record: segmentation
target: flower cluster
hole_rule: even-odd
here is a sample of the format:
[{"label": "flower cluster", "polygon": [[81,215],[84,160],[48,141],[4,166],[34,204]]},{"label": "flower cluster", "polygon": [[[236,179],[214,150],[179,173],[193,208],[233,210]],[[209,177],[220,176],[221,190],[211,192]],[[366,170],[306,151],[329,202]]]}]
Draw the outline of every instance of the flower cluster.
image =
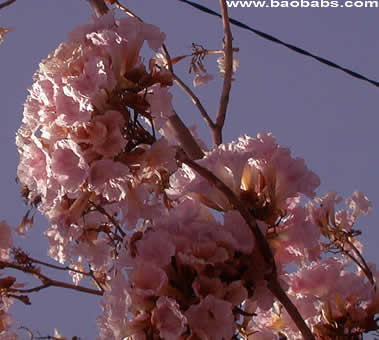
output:
[{"label": "flower cluster", "polygon": [[[173,151],[166,138],[156,136],[154,128],[153,115],[157,116],[157,127],[164,135],[165,123],[160,110],[163,100],[161,94],[165,86],[171,85],[170,75],[164,70],[158,70],[151,64],[147,70],[139,53],[145,40],[155,52],[161,45],[165,35],[154,26],[141,23],[134,18],[115,20],[113,14],[109,14],[91,24],[82,26],[71,32],[68,43],[63,43],[41,63],[25,105],[23,123],[18,132],[16,141],[20,154],[20,164],[18,168],[18,177],[23,186],[24,196],[50,219],[51,225],[47,233],[51,246],[50,255],[62,262],[83,251],[88,259],[93,259],[98,247],[102,249],[101,254],[106,254],[110,252],[103,237],[95,234],[108,222],[104,216],[122,216],[122,223],[134,226],[137,220],[150,217],[159,211],[155,207],[162,203],[159,196],[166,184],[168,176],[176,167]],[[107,262],[104,257],[95,261],[99,268]],[[165,96],[166,106],[170,106],[170,96]],[[82,243],[80,247],[70,245],[72,241]],[[144,206],[150,202],[149,210]],[[160,96],[158,101],[155,92]]]},{"label": "flower cluster", "polygon": [[[69,261],[73,282],[77,285],[83,276],[79,269],[89,264],[92,276],[104,296],[102,300],[103,314],[99,317],[100,339],[167,340],[229,340],[238,336],[247,339],[303,339],[295,324],[270,290],[268,283],[273,267],[268,268],[257,233],[266,241],[272,254],[277,282],[288,295],[314,333],[322,339],[333,339],[342,334],[356,335],[376,329],[374,316],[378,309],[378,296],[374,287],[378,273],[361,257],[362,245],[354,238],[360,233],[353,227],[359,215],[369,213],[372,205],[363,194],[356,192],[347,200],[347,209],[335,212],[341,198],[332,191],[322,198],[314,198],[320,181],[317,175],[307,168],[303,159],[292,157],[289,149],[279,145],[271,134],[258,134],[256,138],[245,136],[206,152],[196,164],[221,180],[248,213],[256,231],[228,196],[208,178],[177,158],[177,139],[170,127],[170,118],[173,114],[170,95],[171,75],[163,61],[159,64],[155,56],[146,68],[140,53],[145,40],[154,52],[162,45],[164,34],[157,28],[132,18],[118,20],[110,13],[88,25],[77,28],[40,66],[25,105],[24,118],[16,140],[20,155],[18,177],[23,186],[23,196],[48,217],[50,225],[46,233],[50,243],[49,255],[62,263]],[[8,227],[0,223],[0,258],[7,262],[12,244]],[[202,82],[200,69],[196,69],[196,82]],[[220,70],[224,72],[224,60],[220,58]]]}]

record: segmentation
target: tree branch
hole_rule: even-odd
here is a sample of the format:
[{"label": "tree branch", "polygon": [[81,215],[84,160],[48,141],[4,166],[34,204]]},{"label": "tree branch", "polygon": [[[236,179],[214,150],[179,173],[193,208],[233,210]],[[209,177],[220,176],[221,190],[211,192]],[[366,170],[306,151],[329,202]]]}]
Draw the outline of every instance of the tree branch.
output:
[{"label": "tree branch", "polygon": [[15,293],[27,293],[36,292],[43,289],[54,286],[83,292],[95,295],[103,296],[103,292],[98,290],[93,289],[81,286],[76,286],[76,285],[51,279],[40,272],[38,268],[28,267],[8,262],[0,261],[0,269],[6,268],[10,268],[24,272],[33,276],[40,280],[42,284],[38,286],[28,289],[23,289],[7,288],[7,291]]},{"label": "tree branch", "polygon": [[296,307],[289,298],[282,288],[277,280],[269,280],[267,284],[268,288],[271,292],[281,303],[285,308],[288,313],[302,334],[304,339],[311,340],[315,339],[311,331],[298,311]]},{"label": "tree branch", "polygon": [[[214,123],[201,103],[199,99],[189,87],[174,73],[173,66],[172,64],[170,55],[167,48],[165,44],[162,44],[162,50],[164,54],[167,64],[168,69],[171,73],[173,78],[179,87],[181,87],[184,91],[190,98],[197,108],[199,109],[200,113],[208,125],[212,132],[214,128]],[[201,158],[204,156],[200,157]]]},{"label": "tree branch", "polygon": [[189,158],[184,152],[179,151],[176,156],[178,160],[186,164],[211,183],[224,194],[234,208],[239,211],[239,212],[253,233],[255,237],[259,251],[264,258],[267,268],[269,269],[265,277],[269,289],[272,293],[282,304],[289,314],[303,336],[305,340],[316,340],[298,311],[296,307],[288,297],[280,285],[277,276],[275,261],[270,247],[265,237],[259,228],[255,220],[240,200],[233,191],[210,171]]},{"label": "tree branch", "polygon": [[88,0],[88,1],[90,5],[93,9],[97,17],[99,17],[107,13],[108,12],[108,8],[104,1],[105,0]]},{"label": "tree branch", "polygon": [[87,272],[85,272],[71,268],[68,266],[59,266],[51,264],[35,259],[28,257],[31,262],[34,263],[42,265],[53,269],[65,271],[71,271],[76,273],[81,274],[85,276],[91,276],[91,274]]},{"label": "tree branch", "polygon": [[207,124],[209,128],[213,131],[215,127],[214,123],[203,106],[199,99],[189,87],[173,72],[171,72],[173,77],[173,78],[179,87],[187,94],[198,109],[201,115]]},{"label": "tree branch", "polygon": [[168,125],[172,130],[175,136],[178,140],[181,146],[190,157],[192,159],[200,159],[204,157],[204,153],[203,152],[188,129],[177,114],[175,113],[168,118]]},{"label": "tree branch", "polygon": [[1,4],[0,5],[0,9],[2,9],[10,5],[16,1],[17,0],[9,0]]},{"label": "tree branch", "polygon": [[218,112],[216,118],[216,125],[214,133],[214,140],[216,145],[222,144],[222,130],[224,125],[231,87],[232,76],[233,70],[233,56],[232,41],[232,37],[227,9],[226,0],[220,0],[220,2],[222,13],[222,19],[224,30],[224,55],[225,71],[223,87],[220,100]]}]

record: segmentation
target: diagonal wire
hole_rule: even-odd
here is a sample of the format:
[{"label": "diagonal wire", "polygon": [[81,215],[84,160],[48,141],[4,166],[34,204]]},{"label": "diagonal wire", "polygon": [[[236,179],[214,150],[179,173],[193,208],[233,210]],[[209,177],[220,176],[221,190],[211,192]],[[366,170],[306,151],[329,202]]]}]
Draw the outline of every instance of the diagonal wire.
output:
[{"label": "diagonal wire", "polygon": [[[265,39],[286,47],[295,52],[312,58],[328,66],[342,71],[348,74],[353,77],[367,82],[379,88],[379,82],[368,78],[356,72],[339,65],[331,61],[319,56],[313,54],[301,48],[291,44],[284,42],[277,38],[271,35],[258,30],[251,27],[235,19],[229,18],[229,22],[241,28],[248,30]],[[178,0],[204,12],[221,18],[220,14],[204,6],[189,0]]]}]

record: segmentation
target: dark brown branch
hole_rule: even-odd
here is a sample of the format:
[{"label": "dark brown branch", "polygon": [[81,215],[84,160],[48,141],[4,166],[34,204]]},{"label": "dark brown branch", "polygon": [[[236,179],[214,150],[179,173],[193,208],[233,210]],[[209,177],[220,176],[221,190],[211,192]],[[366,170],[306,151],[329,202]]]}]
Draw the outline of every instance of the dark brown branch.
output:
[{"label": "dark brown branch", "polygon": [[177,84],[190,98],[194,104],[198,109],[201,115],[207,124],[209,128],[213,131],[215,127],[215,125],[205,109],[199,99],[189,87],[173,72],[172,73],[173,78]]},{"label": "dark brown branch", "polygon": [[184,152],[179,150],[177,154],[177,159],[191,167],[193,169],[212,184],[224,194],[231,204],[241,215],[253,233],[255,237],[258,249],[265,261],[268,270],[265,276],[268,287],[273,294],[282,304],[289,314],[303,336],[305,340],[316,340],[298,311],[296,307],[288,297],[280,285],[277,276],[275,261],[270,247],[266,239],[257,224],[255,220],[247,209],[233,191],[211,172],[194,161],[188,158],[188,157]]},{"label": "dark brown branch", "polygon": [[199,159],[203,158],[204,154],[187,127],[186,126],[175,112],[174,114],[169,117],[168,121],[168,125],[172,130],[175,136],[181,145],[181,146],[189,156],[192,159]]},{"label": "dark brown branch", "polygon": [[91,276],[91,274],[89,273],[74,269],[75,268],[71,268],[68,266],[59,266],[51,264],[29,257],[27,258],[33,263],[39,264],[53,269],[65,271],[71,271],[76,273],[81,274],[85,276]]},{"label": "dark brown branch", "polygon": [[1,4],[0,5],[0,9],[2,9],[10,5],[16,1],[17,0],[9,0]]},{"label": "dark brown branch", "polygon": [[43,289],[50,287],[58,287],[77,291],[84,292],[90,294],[101,296],[103,295],[103,292],[98,290],[93,289],[81,286],[76,286],[76,285],[63,282],[50,279],[48,279],[45,283],[35,287],[28,289],[19,289],[9,288],[8,290],[9,292],[20,293],[28,293],[37,292]]},{"label": "dark brown branch", "polygon": [[43,289],[50,287],[59,287],[79,291],[91,294],[96,295],[102,296],[103,295],[102,291],[97,290],[63,282],[51,279],[38,271],[40,270],[31,267],[27,267],[17,264],[0,261],[0,269],[6,268],[10,268],[21,271],[25,273],[29,274],[35,277],[41,281],[42,285],[38,286],[28,289],[22,289],[8,288],[7,291],[15,293],[27,293],[36,292]]},{"label": "dark brown branch", "polygon": [[90,5],[93,9],[97,17],[99,17],[107,13],[108,12],[108,8],[105,3],[104,0],[88,0],[88,1]]},{"label": "dark brown branch", "polygon": [[270,280],[266,283],[268,288],[275,297],[279,300],[286,310],[302,334],[304,338],[310,340],[315,339],[311,331],[305,322],[295,306],[281,287],[278,280]]},{"label": "dark brown branch", "polygon": [[222,130],[224,125],[231,87],[233,68],[233,58],[232,37],[227,9],[226,0],[220,0],[221,9],[222,15],[222,19],[224,30],[224,61],[225,71],[223,87],[220,100],[219,107],[216,118],[216,127],[214,133],[214,140],[216,145],[222,144]]},{"label": "dark brown branch", "polygon": [[112,0],[112,3],[119,9],[123,11],[130,16],[136,18],[138,21],[142,22],[144,21],[133,12],[121,4],[120,3],[118,0]]},{"label": "dark brown branch", "polygon": [[354,245],[353,243],[348,240],[347,242],[354,252],[357,255],[361,262],[352,255],[350,253],[348,250],[345,250],[343,244],[340,246],[336,245],[336,246],[342,253],[343,254],[351,259],[362,271],[366,276],[369,281],[375,288],[376,289],[375,281],[374,280],[373,275],[365,260],[359,251]]},{"label": "dark brown branch", "polygon": [[207,112],[197,96],[194,93],[174,72],[170,56],[166,46],[163,43],[162,48],[162,50],[164,53],[168,68],[171,73],[173,78],[179,87],[183,89],[183,91],[187,94],[198,109],[201,115],[206,122],[210,129],[213,131],[213,130],[215,126],[212,120],[209,116]]}]

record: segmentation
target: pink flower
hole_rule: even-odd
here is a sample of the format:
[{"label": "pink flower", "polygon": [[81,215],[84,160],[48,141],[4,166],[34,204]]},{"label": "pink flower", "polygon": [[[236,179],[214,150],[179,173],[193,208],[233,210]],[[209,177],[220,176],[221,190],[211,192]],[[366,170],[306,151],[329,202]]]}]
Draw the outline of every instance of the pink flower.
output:
[{"label": "pink flower", "polygon": [[4,40],[4,36],[8,33],[12,31],[12,29],[8,28],[7,28],[0,26],[0,45]]},{"label": "pink flower", "polygon": [[[225,58],[226,57],[222,56],[217,59],[220,75],[223,77],[225,74]],[[233,73],[236,72],[240,64],[240,61],[239,56],[233,56],[232,67],[232,71]]]},{"label": "pink flower", "polygon": [[175,252],[175,247],[170,240],[169,235],[167,232],[158,229],[157,231],[146,232],[144,238],[136,243],[137,251],[138,258],[144,261],[153,263],[162,268],[169,264],[171,262],[171,258]]},{"label": "pink flower", "polygon": [[247,253],[251,253],[255,245],[255,239],[252,232],[249,227],[239,213],[235,211],[231,211],[224,214],[224,229],[230,232],[235,241],[234,245],[235,249],[240,252]]},{"label": "pink flower", "polygon": [[83,184],[88,174],[88,166],[81,153],[79,146],[71,140],[63,140],[55,143],[51,156],[50,167],[52,172],[52,176],[57,179],[58,183],[62,185],[67,192],[75,192],[79,190],[81,185]]},{"label": "pink flower", "polygon": [[235,329],[234,318],[232,311],[232,304],[226,301],[221,300],[211,295],[209,295],[197,305],[193,305],[186,311],[185,315],[188,319],[188,323],[192,332],[197,335],[200,339],[219,340],[228,340],[232,338]]},{"label": "pink flower", "polygon": [[159,330],[161,338],[167,340],[175,340],[179,339],[181,335],[186,329],[187,320],[185,316],[181,313],[179,306],[173,299],[160,296],[156,303],[156,307],[153,311],[151,319],[153,325]]},{"label": "pink flower", "polygon": [[150,297],[159,295],[160,290],[167,284],[167,278],[166,273],[155,265],[151,263],[143,261],[139,261],[133,271],[131,277],[131,281],[133,285],[134,292],[141,297]]},{"label": "pink flower", "polygon": [[311,221],[307,214],[307,209],[303,207],[298,206],[291,210],[284,222],[277,228],[277,235],[271,243],[274,250],[275,261],[283,265],[291,263],[295,263],[299,265],[306,263],[308,261],[315,261],[319,259],[321,251],[320,236],[321,238],[320,228]]},{"label": "pink flower", "polygon": [[[243,136],[231,143],[220,145],[214,150],[206,154],[204,158],[198,161],[200,165],[204,166],[219,178],[244,201],[246,205],[256,218],[266,222],[271,225],[276,222],[284,210],[292,208],[300,194],[310,197],[315,195],[314,191],[320,183],[318,176],[308,169],[301,158],[292,158],[289,149],[279,146],[271,134],[258,134],[257,138]],[[199,200],[208,207],[218,210],[227,211],[233,209],[227,197],[197,173],[187,166],[183,166],[170,179],[171,188],[166,192],[173,198],[187,194]]]},{"label": "pink flower", "polygon": [[88,182],[89,186],[93,191],[102,196],[106,198],[110,201],[117,201],[121,200],[125,198],[127,194],[128,187],[127,183],[128,183],[130,179],[129,168],[121,163],[112,161],[112,160],[103,159],[93,162],[90,168],[89,173]]},{"label": "pink flower", "polygon": [[215,78],[211,75],[206,73],[204,74],[196,73],[195,77],[193,80],[193,86],[196,87],[207,84],[210,81],[214,79]]},{"label": "pink flower", "polygon": [[119,112],[115,111],[107,111],[104,115],[96,116],[93,120],[94,124],[97,124],[104,127],[106,132],[104,136],[100,136],[103,138],[97,138],[93,134],[92,139],[90,142],[94,145],[93,150],[105,157],[114,157],[126,146],[127,142],[123,136],[121,132],[125,124],[125,120]]},{"label": "pink flower", "polygon": [[321,227],[327,226],[330,220],[333,225],[337,224],[336,223],[335,218],[335,205],[341,202],[342,198],[334,191],[329,191],[326,195],[321,198],[316,198],[315,200],[319,205],[319,207],[315,207],[311,204],[308,205],[313,222],[317,225]]},{"label": "pink flower", "polygon": [[225,284],[221,282],[220,278],[215,277],[213,278],[209,278],[205,276],[198,276],[194,281],[192,285],[193,289],[197,297],[204,299],[209,295],[211,295],[220,299],[223,299],[225,292]]},{"label": "pink flower", "polygon": [[372,208],[372,204],[364,194],[358,191],[354,191],[354,192],[350,198],[348,198],[347,203],[348,207],[353,210],[353,216],[356,217],[361,213],[365,215],[367,215],[371,213]]},{"label": "pink flower", "polygon": [[95,270],[100,270],[105,269],[110,262],[111,264],[113,247],[105,237],[103,237],[92,241],[90,239],[86,242],[81,242],[80,245],[74,246],[72,250],[72,255],[79,255],[83,257],[87,262],[87,263],[91,263],[91,267]]},{"label": "pink flower", "polygon": [[248,293],[246,288],[244,287],[244,283],[241,281],[233,281],[232,283],[227,286],[224,299],[230,302],[235,306],[237,306],[244,302],[248,297]]}]

